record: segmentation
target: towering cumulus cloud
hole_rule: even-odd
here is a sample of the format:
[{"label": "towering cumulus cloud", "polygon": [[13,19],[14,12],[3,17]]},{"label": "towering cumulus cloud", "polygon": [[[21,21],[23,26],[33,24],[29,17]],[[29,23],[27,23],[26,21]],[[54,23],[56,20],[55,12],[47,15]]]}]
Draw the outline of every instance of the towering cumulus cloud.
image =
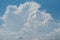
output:
[{"label": "towering cumulus cloud", "polygon": [[24,4],[20,4],[18,7],[15,5],[8,5],[5,13],[3,16],[3,17],[0,18],[1,19],[4,21],[4,25],[3,23],[2,27],[0,27],[0,40],[60,40],[60,23],[56,23],[50,14],[48,13],[44,10],[41,11],[41,9],[40,11],[41,5],[35,2],[25,2]]}]

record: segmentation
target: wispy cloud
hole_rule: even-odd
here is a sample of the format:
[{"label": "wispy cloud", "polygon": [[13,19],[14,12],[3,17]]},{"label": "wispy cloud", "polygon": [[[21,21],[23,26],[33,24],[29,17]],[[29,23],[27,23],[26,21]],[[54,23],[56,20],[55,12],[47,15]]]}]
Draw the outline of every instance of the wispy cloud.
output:
[{"label": "wispy cloud", "polygon": [[[41,5],[35,2],[27,2],[23,4],[18,5],[20,6],[18,7],[15,5],[8,5],[5,13],[2,18],[2,19],[4,22],[5,23],[1,26],[5,28],[3,29],[2,27],[0,30],[0,40],[60,40],[60,35],[59,37],[60,33],[59,35],[60,31],[60,23],[56,23],[54,20],[54,18],[50,15],[52,14],[48,13],[45,11],[44,10],[40,11],[39,8],[41,8]],[[1,30],[2,29],[4,30]]]}]

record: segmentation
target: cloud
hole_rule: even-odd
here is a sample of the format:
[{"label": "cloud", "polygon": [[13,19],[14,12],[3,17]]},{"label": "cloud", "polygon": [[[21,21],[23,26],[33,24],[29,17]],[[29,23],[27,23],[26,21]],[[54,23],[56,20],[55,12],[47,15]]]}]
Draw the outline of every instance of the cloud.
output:
[{"label": "cloud", "polygon": [[0,40],[16,40],[17,36],[16,38],[17,34],[18,33],[6,31],[2,30],[0,30]]},{"label": "cloud", "polygon": [[60,40],[60,28],[56,29],[50,34],[49,40]]},{"label": "cloud", "polygon": [[[5,13],[1,19],[5,22],[4,23],[0,29],[0,40],[51,40],[49,39],[54,40],[56,40],[58,39],[60,34],[59,33],[58,29],[60,28],[60,23],[56,23],[50,13],[48,13],[44,10],[43,9],[42,11],[38,9],[41,8],[41,5],[35,2],[25,2],[24,4],[20,4],[18,7],[15,5],[8,5]],[[54,39],[55,35],[57,35],[57,39],[55,37]],[[56,28],[56,32],[55,30]],[[3,28],[2,29],[2,27],[3,27]],[[5,38],[5,36],[6,36],[6,37]]]}]

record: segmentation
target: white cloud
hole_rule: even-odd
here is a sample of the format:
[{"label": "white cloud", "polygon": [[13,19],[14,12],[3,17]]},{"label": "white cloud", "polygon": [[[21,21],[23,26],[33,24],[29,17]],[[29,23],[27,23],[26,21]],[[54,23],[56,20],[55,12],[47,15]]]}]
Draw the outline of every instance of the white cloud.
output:
[{"label": "white cloud", "polygon": [[[49,39],[53,40],[53,37],[55,37],[55,35],[58,35],[56,36],[60,35],[60,34],[57,34],[57,32],[58,31],[54,32],[56,28],[58,30],[59,27],[60,29],[60,23],[56,23],[50,14],[44,11],[43,9],[43,11],[37,10],[41,7],[38,3],[34,2],[27,2],[23,4],[18,5],[20,6],[18,7],[15,5],[8,5],[5,13],[2,18],[2,19],[4,22],[5,23],[1,26],[5,28],[3,29],[2,27],[0,30],[0,40],[21,40],[19,39],[24,40],[51,40]],[[52,35],[52,39],[51,37]],[[59,38],[58,36],[57,38]],[[56,39],[54,38],[56,40],[58,39]],[[59,30],[58,32],[59,33]],[[17,33],[16,34],[16,32],[17,32]],[[52,33],[51,34],[51,32],[52,32]],[[6,37],[5,38],[5,36],[6,36]],[[55,34],[55,33],[56,33],[56,34]]]},{"label": "white cloud", "polygon": [[60,40],[60,28],[56,29],[50,34],[49,40]]},{"label": "white cloud", "polygon": [[0,29],[0,40],[16,40],[17,36],[18,33],[16,32],[11,32],[3,30]]}]

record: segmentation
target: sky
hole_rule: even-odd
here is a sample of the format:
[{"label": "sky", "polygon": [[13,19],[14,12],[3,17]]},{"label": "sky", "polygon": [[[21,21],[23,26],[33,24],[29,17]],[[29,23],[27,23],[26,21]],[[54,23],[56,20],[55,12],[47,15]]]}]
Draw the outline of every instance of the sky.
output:
[{"label": "sky", "polygon": [[60,5],[60,0],[0,0],[0,40],[60,40],[60,6],[59,3]]}]

